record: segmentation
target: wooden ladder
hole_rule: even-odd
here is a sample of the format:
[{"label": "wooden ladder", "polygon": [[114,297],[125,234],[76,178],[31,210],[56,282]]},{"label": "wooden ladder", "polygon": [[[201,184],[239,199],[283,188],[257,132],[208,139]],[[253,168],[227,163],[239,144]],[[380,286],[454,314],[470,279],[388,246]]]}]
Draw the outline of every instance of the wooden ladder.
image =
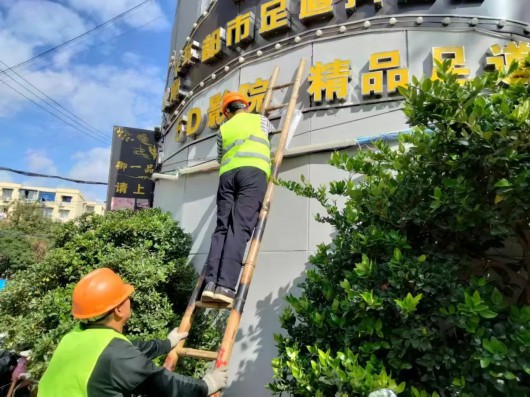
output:
[{"label": "wooden ladder", "polygon": [[[277,177],[282,163],[285,148],[291,125],[292,118],[299,95],[299,91],[306,68],[307,60],[302,58],[293,81],[289,83],[276,85],[279,73],[279,67],[275,65],[262,106],[262,114],[265,115],[272,111],[287,108],[287,112],[281,131],[280,138],[272,165],[271,177],[268,184],[263,203],[250,245],[249,251],[245,261],[242,274],[236,296],[233,304],[228,305],[224,303],[208,302],[201,302],[199,294],[204,280],[206,267],[204,266],[202,273],[198,279],[178,329],[178,332],[188,332],[192,325],[195,312],[199,308],[226,309],[230,311],[223,339],[219,351],[207,351],[184,347],[185,340],[181,341],[168,355],[163,366],[173,372],[179,357],[191,357],[205,360],[216,361],[215,366],[220,367],[228,365],[248,293],[254,272],[271,204],[274,188],[274,181]],[[273,91],[289,87],[293,87],[289,101],[280,105],[271,105]],[[214,395],[219,397],[219,392]]]}]

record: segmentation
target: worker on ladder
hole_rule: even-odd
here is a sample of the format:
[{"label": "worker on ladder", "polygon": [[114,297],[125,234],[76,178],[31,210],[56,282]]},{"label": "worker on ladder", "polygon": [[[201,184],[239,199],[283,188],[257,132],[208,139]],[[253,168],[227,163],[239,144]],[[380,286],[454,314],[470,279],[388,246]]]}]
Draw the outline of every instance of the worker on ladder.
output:
[{"label": "worker on ladder", "polygon": [[122,333],[124,327],[131,315],[130,297],[134,290],[133,286],[124,283],[118,275],[108,268],[101,268],[91,272],[80,280],[73,291],[73,316],[82,321],[61,340],[39,384],[38,397],[93,397],[118,396],[134,394],[164,397],[204,397],[215,393],[227,385],[227,368],[219,368],[209,372],[200,380],[176,374],[154,364],[151,360],[159,356],[167,353],[183,339],[187,337],[187,333],[178,334],[175,328],[165,340],[155,340],[147,342],[129,341]]},{"label": "worker on ladder", "polygon": [[223,97],[222,112],[227,120],[220,128],[217,143],[220,180],[217,193],[217,221],[206,263],[205,281],[201,298],[203,302],[219,301],[229,304],[234,300],[246,245],[250,238],[256,224],[266,190],[271,169],[269,135],[273,130],[271,123],[265,116],[249,113],[249,102],[245,95],[237,92],[229,92]]}]

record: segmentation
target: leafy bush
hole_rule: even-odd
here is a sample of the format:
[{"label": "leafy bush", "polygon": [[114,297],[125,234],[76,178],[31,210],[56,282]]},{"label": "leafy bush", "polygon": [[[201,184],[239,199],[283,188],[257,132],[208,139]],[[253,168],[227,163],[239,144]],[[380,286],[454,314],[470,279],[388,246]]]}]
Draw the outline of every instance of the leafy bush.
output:
[{"label": "leafy bush", "polygon": [[[412,84],[401,92],[405,99],[405,113],[413,127],[409,134],[401,136],[396,149],[383,142],[376,143],[374,150],[364,150],[352,155],[333,153],[331,165],[350,173],[350,177],[316,188],[308,182],[280,181],[282,185],[300,195],[318,200],[326,208],[325,216],[317,215],[317,220],[331,224],[336,232],[331,244],[320,245],[310,261],[314,268],[307,273],[300,297],[288,296],[289,306],[280,319],[288,335],[275,335],[280,354],[273,362],[275,381],[269,385],[275,394],[286,393],[295,396],[360,396],[384,386],[406,396],[530,396],[530,88],[519,81],[508,86],[500,82],[507,76],[488,73],[460,84],[447,63],[440,66],[439,81],[413,79]],[[524,74],[529,68],[526,62],[521,68],[512,66],[508,76]],[[333,199],[341,196],[346,203],[339,207]]]},{"label": "leafy bush", "polygon": [[32,249],[32,245],[27,236],[23,233],[8,229],[0,228],[0,274],[12,273],[25,268],[35,262],[35,254]]},{"label": "leafy bush", "polygon": [[36,261],[41,259],[48,248],[50,235],[59,224],[43,216],[41,207],[37,204],[33,203],[15,202],[12,206],[8,219],[0,222],[0,274],[11,274],[32,265]]},{"label": "leafy bush", "polygon": [[[0,321],[9,335],[7,342],[8,346],[19,349],[32,348],[31,372],[37,376],[41,375],[60,338],[72,328],[75,322],[71,314],[71,295],[76,282],[85,274],[96,268],[108,267],[119,273],[125,281],[135,285],[136,291],[132,298],[133,316],[126,326],[125,334],[132,338],[165,338],[170,329],[178,324],[180,316],[175,313],[182,313],[196,281],[196,274],[192,266],[186,264],[192,240],[168,214],[156,209],[139,211],[116,211],[100,215],[86,215],[73,222],[65,223],[55,231],[53,238],[54,246],[43,259],[26,270],[18,272],[1,294],[0,305]],[[194,328],[201,332],[190,335],[190,342],[201,347],[210,345],[219,339],[217,328],[207,317],[198,318],[203,328]],[[196,362],[186,364],[184,372],[192,373],[203,367]]]}]

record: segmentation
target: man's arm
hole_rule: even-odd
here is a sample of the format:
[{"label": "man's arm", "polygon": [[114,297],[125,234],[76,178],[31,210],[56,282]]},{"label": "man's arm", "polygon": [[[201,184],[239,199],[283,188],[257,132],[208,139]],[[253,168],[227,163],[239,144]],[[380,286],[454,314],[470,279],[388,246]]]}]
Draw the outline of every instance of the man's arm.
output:
[{"label": "man's arm", "polygon": [[269,119],[266,117],[262,115],[261,116],[261,129],[264,134],[270,139],[271,138],[271,134],[274,130],[274,128]]},{"label": "man's arm", "polygon": [[217,160],[219,164],[221,164],[223,155],[222,144],[222,138],[221,133],[219,130],[217,137]]},{"label": "man's arm", "polygon": [[100,357],[88,382],[88,396],[97,396],[107,391],[118,392],[123,394],[145,392],[149,391],[149,395],[161,395],[169,397],[206,397],[208,393],[208,386],[205,381],[176,374],[156,365],[150,360],[134,345],[121,339],[116,338],[109,344]]},{"label": "man's arm", "polygon": [[171,344],[169,339],[162,340],[158,340],[146,341],[131,341],[131,343],[139,349],[141,353],[151,360],[156,358],[164,354],[168,354],[171,349]]}]

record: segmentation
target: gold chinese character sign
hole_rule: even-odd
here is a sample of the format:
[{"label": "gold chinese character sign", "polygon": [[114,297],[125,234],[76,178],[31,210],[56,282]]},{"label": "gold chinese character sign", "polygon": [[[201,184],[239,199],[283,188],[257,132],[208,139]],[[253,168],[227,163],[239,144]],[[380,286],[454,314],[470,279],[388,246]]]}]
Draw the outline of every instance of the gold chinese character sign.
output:
[{"label": "gold chinese character sign", "polygon": [[348,95],[348,84],[351,79],[351,66],[349,60],[341,60],[337,59],[332,62],[325,64],[318,62],[310,68],[310,73],[308,78],[310,85],[308,92],[313,98],[314,102],[322,102],[324,94],[326,101],[342,100],[346,100]]},{"label": "gold chinese character sign", "polygon": [[254,34],[255,18],[253,12],[248,12],[238,16],[234,19],[228,22],[226,30],[226,42],[227,46],[233,48],[241,44],[247,43],[251,42],[254,38]]},{"label": "gold chinese character sign", "polygon": [[262,36],[265,36],[287,30],[291,27],[290,14],[288,8],[288,0],[272,0],[261,5],[261,26],[259,32]]},{"label": "gold chinese character sign", "polygon": [[392,94],[397,92],[398,87],[407,85],[409,81],[409,73],[408,68],[401,68],[400,52],[398,50],[390,51],[372,54],[369,61],[369,72],[363,73],[361,91],[363,96],[367,96],[374,95],[379,96],[384,93],[385,81],[386,74],[386,89],[387,93]]}]

